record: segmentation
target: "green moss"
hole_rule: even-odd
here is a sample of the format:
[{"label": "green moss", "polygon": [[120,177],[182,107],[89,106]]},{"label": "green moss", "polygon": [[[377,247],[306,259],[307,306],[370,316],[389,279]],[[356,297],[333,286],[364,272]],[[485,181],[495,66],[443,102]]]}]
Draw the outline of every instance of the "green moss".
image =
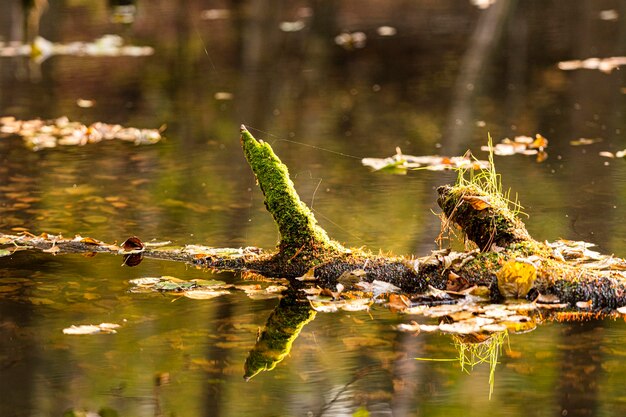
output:
[{"label": "green moss", "polygon": [[302,257],[312,253],[332,252],[337,253],[346,251],[339,243],[329,238],[325,231],[319,226],[311,210],[301,201],[289,176],[288,169],[275,154],[269,144],[262,141],[257,141],[242,125],[241,130],[241,141],[245,156],[255,175],[258,183],[264,195],[266,208],[272,215],[278,227],[280,234],[279,252],[283,258],[290,259],[297,256]]}]

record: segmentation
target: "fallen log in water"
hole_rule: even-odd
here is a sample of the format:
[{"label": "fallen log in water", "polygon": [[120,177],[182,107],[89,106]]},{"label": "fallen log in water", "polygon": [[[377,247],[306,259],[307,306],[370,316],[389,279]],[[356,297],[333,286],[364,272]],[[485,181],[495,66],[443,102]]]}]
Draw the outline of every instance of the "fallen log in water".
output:
[{"label": "fallen log in water", "polygon": [[300,278],[314,281],[319,285],[333,289],[352,274],[356,281],[386,281],[408,294],[423,293],[431,288],[459,292],[474,287],[488,287],[492,301],[504,298],[548,298],[553,302],[594,309],[612,309],[626,305],[626,264],[624,260],[590,252],[583,242],[558,241],[552,244],[535,241],[494,185],[494,171],[487,183],[463,181],[457,185],[440,187],[438,203],[443,211],[443,217],[449,226],[457,225],[475,248],[462,252],[440,250],[419,258],[376,255],[363,250],[351,250],[330,238],[318,224],[312,212],[299,198],[286,167],[274,153],[270,145],[255,139],[242,125],[241,140],[244,153],[264,195],[266,208],[272,214],[280,233],[280,241],[275,252],[264,252],[256,248],[231,249],[190,246],[176,249],[110,245],[90,238],[65,239],[59,236],[0,235],[0,244],[13,246],[13,250],[23,247],[38,249],[54,254],[87,252],[121,254],[125,256],[127,264],[132,265],[140,256],[160,259],[186,262],[219,270],[250,270],[269,277]]}]

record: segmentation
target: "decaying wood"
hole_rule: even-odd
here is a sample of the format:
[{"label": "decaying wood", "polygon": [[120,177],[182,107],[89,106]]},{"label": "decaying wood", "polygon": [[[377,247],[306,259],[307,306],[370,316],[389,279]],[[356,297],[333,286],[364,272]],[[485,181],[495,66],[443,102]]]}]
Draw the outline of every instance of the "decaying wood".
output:
[{"label": "decaying wood", "polygon": [[299,198],[291,181],[286,167],[274,153],[270,145],[255,139],[242,125],[241,134],[242,147],[265,198],[265,205],[276,221],[280,234],[280,241],[275,251],[264,252],[256,248],[226,249],[189,246],[182,248],[144,248],[140,250],[127,251],[117,246],[79,237],[68,239],[58,236],[0,235],[0,244],[37,249],[54,254],[71,253],[105,253],[128,256],[135,255],[158,259],[186,262],[218,270],[254,271],[269,277],[281,277],[293,279],[306,275],[315,279],[317,285],[334,288],[343,273],[359,270],[361,279],[370,282],[377,280],[392,283],[408,294],[422,293],[431,287],[443,290],[457,290],[475,286],[489,287],[493,301],[505,296],[498,286],[498,273],[507,262],[530,263],[537,273],[533,275],[532,289],[519,295],[532,299],[540,295],[574,306],[584,303],[594,309],[612,309],[626,305],[625,261],[605,256],[601,262],[583,263],[578,259],[565,259],[559,248],[532,239],[521,221],[506,210],[489,204],[489,196],[476,187],[440,186],[438,202],[447,221],[460,227],[470,241],[474,242],[476,249],[464,252],[436,251],[424,257],[412,258],[376,255],[362,250],[350,250],[330,238],[317,223],[312,213]]}]

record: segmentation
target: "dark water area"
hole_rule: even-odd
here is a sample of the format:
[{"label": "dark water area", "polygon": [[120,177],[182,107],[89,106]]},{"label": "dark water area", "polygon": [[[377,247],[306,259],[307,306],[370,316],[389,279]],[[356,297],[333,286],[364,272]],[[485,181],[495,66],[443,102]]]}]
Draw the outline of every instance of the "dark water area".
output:
[{"label": "dark water area", "polygon": [[[289,168],[299,193],[331,236],[349,246],[422,256],[434,248],[440,227],[435,188],[455,181],[456,173],[419,170],[400,177],[373,172],[361,165],[360,158],[394,156],[397,146],[407,155],[461,155],[468,149],[482,160],[489,133],[496,143],[506,137],[543,135],[549,140],[548,159],[538,164],[532,155],[495,156],[504,185],[523,203],[527,228],[537,240],[573,239],[594,242],[602,252],[626,258],[626,160],[599,155],[626,149],[626,78],[623,66],[607,73],[592,69],[560,70],[559,61],[626,56],[626,4],[622,1],[497,1],[484,11],[466,1],[236,1],[76,1],[60,2],[3,0],[0,4],[0,47],[15,41],[30,43],[38,35],[54,43],[92,42],[106,34],[119,35],[126,44],[155,48],[149,56],[51,56],[44,60],[0,54],[0,115],[21,119],[66,117],[87,124],[98,121],[155,130],[165,124],[164,141],[143,147],[117,141],[32,151],[16,136],[0,136],[0,232],[79,234],[118,243],[135,234],[143,240],[228,247],[274,247],[279,236],[239,146],[239,127],[243,122],[255,136],[270,143]],[[118,257],[18,253],[0,258],[0,416],[60,416],[69,410],[124,416],[451,416],[613,416],[626,414],[624,347],[626,328],[621,319],[570,323],[545,322],[529,333],[510,334],[496,368],[491,400],[488,363],[464,373],[458,363],[413,358],[450,359],[459,356],[451,335],[399,333],[394,326],[415,319],[376,305],[368,312],[317,313],[294,341],[289,354],[274,368],[244,382],[244,364],[278,299],[251,299],[240,291],[206,301],[157,293],[132,293],[131,279],[160,276],[243,283],[241,274],[218,274],[175,263],[146,260],[135,268],[123,267]],[[66,335],[62,330],[74,324],[120,323],[116,334]],[[586,147],[570,144],[580,138],[599,139]],[[336,38],[344,32],[354,34],[340,46]],[[93,100],[93,107],[78,107],[78,99]]]}]

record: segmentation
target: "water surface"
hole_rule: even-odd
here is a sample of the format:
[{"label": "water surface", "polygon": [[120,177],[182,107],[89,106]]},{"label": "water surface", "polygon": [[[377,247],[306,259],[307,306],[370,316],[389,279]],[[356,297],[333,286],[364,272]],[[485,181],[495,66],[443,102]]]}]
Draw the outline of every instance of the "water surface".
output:
[{"label": "water surface", "polygon": [[[330,234],[347,245],[419,256],[429,252],[439,231],[435,188],[455,180],[456,173],[420,171],[399,177],[374,173],[361,166],[360,157],[390,157],[399,146],[404,153],[458,155],[469,149],[480,158],[489,133],[495,139],[540,133],[549,139],[548,158],[543,164],[525,156],[496,157],[496,168],[524,205],[528,229],[538,240],[564,238],[596,242],[602,252],[626,256],[624,219],[626,172],[625,160],[602,158],[598,153],[626,149],[624,71],[560,71],[558,61],[626,54],[625,7],[620,1],[499,2],[483,11],[467,2],[284,2],[276,1],[236,2],[220,15],[202,12],[223,7],[208,1],[137,1],[133,24],[112,23],[113,2],[50,2],[36,24],[23,25],[23,3],[15,0],[0,5],[0,39],[22,41],[38,34],[53,42],[93,41],[105,34],[119,34],[128,44],[152,46],[155,54],[145,57],[53,56],[37,65],[25,57],[0,57],[0,114],[23,119],[65,117],[85,123],[100,121],[144,128],[167,126],[164,142],[144,147],[115,142],[31,151],[17,137],[0,138],[0,231],[73,234],[120,242],[132,235],[151,240],[236,247],[253,245],[271,249],[279,237],[239,147],[238,126],[244,122],[254,135],[269,142],[288,166],[301,195]],[[370,312],[317,314],[296,339],[289,355],[273,369],[244,382],[243,363],[278,300],[251,300],[240,291],[211,300],[193,300],[156,293],[134,294],[129,279],[168,275],[183,279],[218,279],[231,283],[243,282],[238,274],[214,274],[184,265],[146,260],[135,268],[121,267],[121,259],[99,255],[93,258],[20,252],[0,259],[0,416],[60,416],[67,410],[115,410],[119,416],[352,415],[362,409],[376,415],[614,416],[626,412],[622,342],[626,329],[621,320],[578,323],[545,323],[530,333],[512,334],[496,368],[494,391],[489,400],[489,367],[481,364],[468,374],[455,362],[417,361],[413,358],[453,358],[458,355],[450,336],[438,334],[409,335],[395,331],[394,325],[411,320],[375,305]],[[66,336],[61,331],[71,324],[121,323],[116,335]],[[366,33],[365,47],[346,49],[334,43],[341,31]],[[280,23],[299,21],[306,25],[298,32],[281,32]],[[569,142],[581,138],[601,138],[597,144],[575,147]],[[602,20],[601,11],[615,9],[618,20]],[[380,36],[380,26],[394,26],[395,36]],[[80,98],[96,101],[90,109],[75,105]],[[215,98],[226,91],[232,99]]]}]

